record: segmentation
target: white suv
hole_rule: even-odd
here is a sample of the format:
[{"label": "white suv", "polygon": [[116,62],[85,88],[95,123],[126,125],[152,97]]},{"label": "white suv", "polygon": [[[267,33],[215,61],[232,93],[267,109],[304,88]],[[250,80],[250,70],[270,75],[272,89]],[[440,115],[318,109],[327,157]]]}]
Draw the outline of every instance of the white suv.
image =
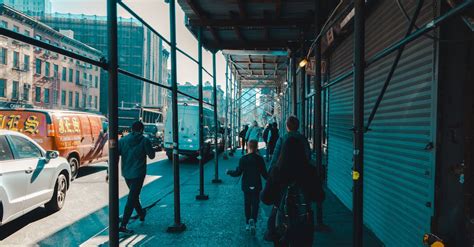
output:
[{"label": "white suv", "polygon": [[70,166],[65,158],[58,157],[59,153],[56,151],[46,151],[42,148],[30,138],[18,132],[4,130],[0,130],[0,226],[19,217],[40,206],[44,205],[48,209],[54,211],[60,210],[64,204],[71,177]]}]

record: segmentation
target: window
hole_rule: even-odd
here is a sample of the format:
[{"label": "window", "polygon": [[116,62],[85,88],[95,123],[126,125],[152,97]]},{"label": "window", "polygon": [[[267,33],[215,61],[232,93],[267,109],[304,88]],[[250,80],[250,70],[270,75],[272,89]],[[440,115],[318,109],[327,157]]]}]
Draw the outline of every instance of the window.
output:
[{"label": "window", "polygon": [[73,106],[73,92],[69,92],[69,97],[68,106],[71,107]]},{"label": "window", "polygon": [[64,107],[66,104],[66,92],[67,91],[63,90],[61,92],[61,103]]},{"label": "window", "polygon": [[14,25],[13,27],[13,31],[19,33],[20,31],[18,26]]},{"label": "window", "polygon": [[92,97],[93,96],[89,95],[88,104],[89,107],[92,107]]},{"label": "window", "polygon": [[49,77],[50,75],[50,63],[49,62],[45,62],[45,76]]},{"label": "window", "polygon": [[98,76],[95,76],[95,88],[98,88]]},{"label": "window", "polygon": [[45,104],[49,104],[50,100],[50,90],[49,88],[45,88],[44,91],[44,102]]},{"label": "window", "polygon": [[24,33],[24,35],[29,37],[30,35],[30,31],[29,30],[25,30]]},{"label": "window", "polygon": [[53,75],[56,77],[58,77],[59,66],[57,64],[53,64]]},{"label": "window", "polygon": [[12,90],[12,98],[14,99],[18,99],[19,95],[19,82],[17,81],[13,81]]},{"label": "window", "polygon": [[14,159],[10,149],[9,144],[8,144],[6,139],[5,136],[0,136],[0,161],[5,161]]},{"label": "window", "polygon": [[29,88],[27,84],[25,84],[24,87],[24,91],[23,98],[25,101],[29,101],[30,88]]},{"label": "window", "polygon": [[80,83],[80,71],[76,70],[76,85],[79,85]]},{"label": "window", "polygon": [[83,93],[82,96],[82,107],[85,108],[86,108],[86,102],[87,104],[86,99],[86,94]]},{"label": "window", "polygon": [[69,80],[68,81],[72,83],[73,81],[73,77],[74,73],[73,75],[73,69],[70,68],[69,71]]},{"label": "window", "polygon": [[95,108],[98,109],[98,96],[95,96],[94,100]]},{"label": "window", "polygon": [[15,151],[15,159],[21,159],[38,158],[42,157],[42,153],[40,149],[38,147],[28,140],[24,138],[19,136],[14,136],[12,135],[8,137],[10,137],[12,145]]},{"label": "window", "polygon": [[37,58],[35,61],[35,73],[37,74],[41,74],[42,70],[42,60],[41,60]]},{"label": "window", "polygon": [[7,28],[8,28],[8,22],[2,20],[0,23],[0,27]]},{"label": "window", "polygon": [[2,47],[0,50],[0,63],[6,65],[7,63],[7,49]]},{"label": "window", "polygon": [[20,67],[19,60],[19,52],[15,51],[13,53],[13,66],[14,68],[18,68]]},{"label": "window", "polygon": [[0,97],[5,97],[5,96],[6,80],[4,79],[0,79]]},{"label": "window", "polygon": [[30,56],[28,55],[24,55],[24,62],[23,67],[24,71],[29,71],[30,65],[29,67],[30,63]]},{"label": "window", "polygon": [[66,81],[67,79],[67,69],[68,68],[64,67],[62,69],[62,81]]},{"label": "window", "polygon": [[41,87],[36,87],[35,90],[35,102],[41,102]]},{"label": "window", "polygon": [[80,108],[80,100],[79,102],[80,96],[78,92],[75,92],[75,108]]},{"label": "window", "polygon": [[53,91],[53,104],[55,104],[55,106],[58,102],[58,91],[54,90]]}]

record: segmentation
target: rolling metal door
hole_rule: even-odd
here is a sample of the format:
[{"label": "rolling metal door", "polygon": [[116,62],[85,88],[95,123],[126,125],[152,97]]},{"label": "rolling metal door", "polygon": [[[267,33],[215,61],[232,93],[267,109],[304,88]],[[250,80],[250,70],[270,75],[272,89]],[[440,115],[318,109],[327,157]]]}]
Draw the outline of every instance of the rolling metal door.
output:
[{"label": "rolling metal door", "polygon": [[[364,179],[364,223],[388,246],[420,246],[423,234],[430,231],[431,216],[433,215],[435,158],[436,81],[434,69],[435,59],[435,48],[433,40],[423,37],[407,45],[369,131],[365,134]],[[330,89],[329,136],[329,188],[350,208],[352,204],[352,181],[350,175],[352,164],[352,134],[349,130],[352,126],[352,78],[335,85]],[[390,0],[380,1],[366,22],[366,59],[403,37],[408,23],[398,10],[396,3]],[[366,68],[365,85],[365,122],[366,122],[384,82],[394,58],[393,54]],[[420,26],[432,19],[436,12],[432,2],[426,0],[417,22]],[[339,47],[331,58],[331,67],[345,71],[340,67],[347,67],[347,58],[351,62],[350,54],[346,54],[346,63],[337,64],[338,50],[351,52],[351,48]],[[401,1],[410,15],[414,12],[416,1]],[[352,46],[352,37],[348,37],[341,46]],[[335,77],[331,72],[331,79]]]}]

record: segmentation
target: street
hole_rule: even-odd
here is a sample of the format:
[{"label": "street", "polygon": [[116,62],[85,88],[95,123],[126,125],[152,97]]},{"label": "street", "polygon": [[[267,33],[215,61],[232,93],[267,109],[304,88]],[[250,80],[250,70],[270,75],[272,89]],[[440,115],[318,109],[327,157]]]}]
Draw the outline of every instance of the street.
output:
[{"label": "street", "polygon": [[[74,246],[84,242],[89,238],[107,228],[108,222],[108,185],[105,180],[107,163],[99,163],[87,167],[81,168],[78,178],[71,183],[63,209],[53,214],[49,214],[44,208],[39,208],[5,225],[0,228],[0,245],[55,245],[60,242],[64,245]],[[148,171],[141,197],[141,201],[144,207],[156,202],[173,191],[173,176],[172,163],[168,161],[164,152],[158,152],[156,158],[148,162]],[[181,164],[181,183],[193,178],[198,179],[197,173],[199,168],[197,161],[183,160]],[[122,213],[128,191],[124,180],[121,176],[119,180],[120,202],[120,214]]]}]

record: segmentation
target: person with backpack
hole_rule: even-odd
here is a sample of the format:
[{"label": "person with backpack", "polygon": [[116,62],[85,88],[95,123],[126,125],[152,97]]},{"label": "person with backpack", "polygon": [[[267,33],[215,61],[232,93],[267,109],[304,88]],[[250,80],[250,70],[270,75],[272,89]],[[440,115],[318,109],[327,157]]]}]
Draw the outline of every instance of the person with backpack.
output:
[{"label": "person with backpack", "polygon": [[268,123],[265,128],[262,135],[263,140],[265,144],[266,152],[266,157],[265,157],[268,162],[269,157],[268,140],[269,133],[271,129],[272,124]]},{"label": "person with backpack", "polygon": [[241,143],[242,149],[242,153],[243,155],[246,150],[245,151],[246,141],[246,135],[249,127],[247,126],[249,125],[244,125],[244,128],[240,131],[239,136]]},{"label": "person with backpack", "polygon": [[225,173],[233,177],[237,177],[242,175],[242,190],[244,194],[244,198],[246,222],[246,230],[251,232],[254,236],[256,229],[256,225],[260,200],[259,198],[262,187],[261,177],[267,180],[268,176],[265,164],[265,162],[261,156],[257,153],[258,145],[257,141],[251,140],[248,144],[248,154],[240,158],[238,167],[234,170],[229,170]]},{"label": "person with backpack", "polygon": [[269,157],[267,157],[267,161],[273,159],[273,157],[275,146],[279,138],[279,132],[278,125],[275,121],[271,126],[271,129],[270,129],[267,142],[268,142],[267,148],[268,152],[267,151]]},{"label": "person with backpack", "polygon": [[252,125],[248,130],[246,134],[246,141],[248,142],[252,140],[258,141],[257,142],[257,143],[259,142],[262,132],[260,127],[259,126],[257,121],[253,121]]},{"label": "person with backpack", "polygon": [[322,184],[315,167],[311,165],[305,154],[304,143],[298,138],[293,136],[287,138],[282,145],[281,153],[277,163],[272,169],[261,195],[262,202],[268,205],[273,205],[276,211],[275,231],[273,237],[274,246],[291,247],[304,247],[311,246],[313,242],[314,220],[311,202],[322,202],[325,196],[323,191]]}]

